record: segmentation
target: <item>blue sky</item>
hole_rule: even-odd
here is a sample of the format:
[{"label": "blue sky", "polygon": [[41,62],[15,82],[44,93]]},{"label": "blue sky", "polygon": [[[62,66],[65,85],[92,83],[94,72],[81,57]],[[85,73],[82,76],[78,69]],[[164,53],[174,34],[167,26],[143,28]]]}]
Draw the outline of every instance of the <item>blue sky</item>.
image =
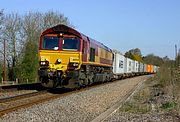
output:
[{"label": "blue sky", "polygon": [[175,43],[180,49],[180,0],[88,0],[90,1],[84,0],[27,0],[0,0],[0,9],[4,9],[5,13],[17,12],[23,14],[32,11],[46,12],[50,10],[57,11],[64,14],[76,28],[76,29],[85,34],[103,43],[109,47],[113,49],[117,49],[124,53],[129,50],[133,48],[140,48],[143,55],[146,55],[152,53],[162,57],[167,56],[173,59],[175,54]]}]

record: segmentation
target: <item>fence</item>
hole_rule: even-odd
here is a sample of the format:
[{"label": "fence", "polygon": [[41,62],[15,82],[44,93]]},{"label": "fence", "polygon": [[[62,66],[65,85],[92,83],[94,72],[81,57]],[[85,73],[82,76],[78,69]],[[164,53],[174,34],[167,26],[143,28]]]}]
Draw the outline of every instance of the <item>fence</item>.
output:
[{"label": "fence", "polygon": [[[19,79],[15,78],[17,79],[14,81],[4,81],[2,77],[1,82],[0,84],[4,85],[9,84],[15,85],[16,84],[20,84],[24,83],[22,84],[27,83],[27,84],[30,83],[28,79],[27,79],[22,82],[22,80],[20,83]],[[37,79],[36,77],[34,82],[38,82],[38,77]]]}]

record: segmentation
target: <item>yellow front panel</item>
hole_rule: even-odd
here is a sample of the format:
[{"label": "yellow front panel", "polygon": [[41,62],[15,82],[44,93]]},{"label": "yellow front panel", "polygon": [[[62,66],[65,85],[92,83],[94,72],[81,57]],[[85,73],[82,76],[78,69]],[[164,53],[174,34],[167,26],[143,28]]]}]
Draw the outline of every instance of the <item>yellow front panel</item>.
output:
[{"label": "yellow front panel", "polygon": [[[39,53],[39,60],[41,61],[45,61],[45,60],[49,61],[49,67],[48,67],[50,71],[61,70],[64,72],[65,71],[68,69],[68,65],[71,61],[71,63],[76,63],[80,64],[77,66],[79,67],[75,69],[78,70],[80,67],[82,63],[82,53],[80,52],[64,51],[54,51],[44,50],[40,50]],[[58,58],[61,62],[59,65],[57,62]]]}]

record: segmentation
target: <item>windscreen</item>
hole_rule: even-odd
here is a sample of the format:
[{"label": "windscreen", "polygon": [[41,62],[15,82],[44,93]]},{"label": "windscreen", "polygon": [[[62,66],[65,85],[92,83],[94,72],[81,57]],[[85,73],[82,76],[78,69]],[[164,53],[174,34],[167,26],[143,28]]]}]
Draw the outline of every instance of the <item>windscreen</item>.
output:
[{"label": "windscreen", "polygon": [[51,37],[47,36],[49,37],[44,37],[42,44],[42,48],[44,49],[51,50],[58,50],[59,48],[59,38],[57,37]]},{"label": "windscreen", "polygon": [[79,50],[80,44],[80,40],[77,38],[64,38],[63,41],[63,48],[62,46],[63,50]]}]

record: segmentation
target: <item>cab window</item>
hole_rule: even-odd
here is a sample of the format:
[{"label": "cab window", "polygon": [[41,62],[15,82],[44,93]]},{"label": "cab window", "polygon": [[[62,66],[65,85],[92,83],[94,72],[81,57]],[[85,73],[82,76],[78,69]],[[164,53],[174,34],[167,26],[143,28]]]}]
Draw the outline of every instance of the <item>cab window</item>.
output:
[{"label": "cab window", "polygon": [[59,48],[59,38],[57,37],[44,37],[42,44],[42,48],[44,49],[51,50],[58,50]]},{"label": "cab window", "polygon": [[80,40],[77,38],[64,38],[62,44],[62,49],[65,50],[79,50],[80,44]]}]

